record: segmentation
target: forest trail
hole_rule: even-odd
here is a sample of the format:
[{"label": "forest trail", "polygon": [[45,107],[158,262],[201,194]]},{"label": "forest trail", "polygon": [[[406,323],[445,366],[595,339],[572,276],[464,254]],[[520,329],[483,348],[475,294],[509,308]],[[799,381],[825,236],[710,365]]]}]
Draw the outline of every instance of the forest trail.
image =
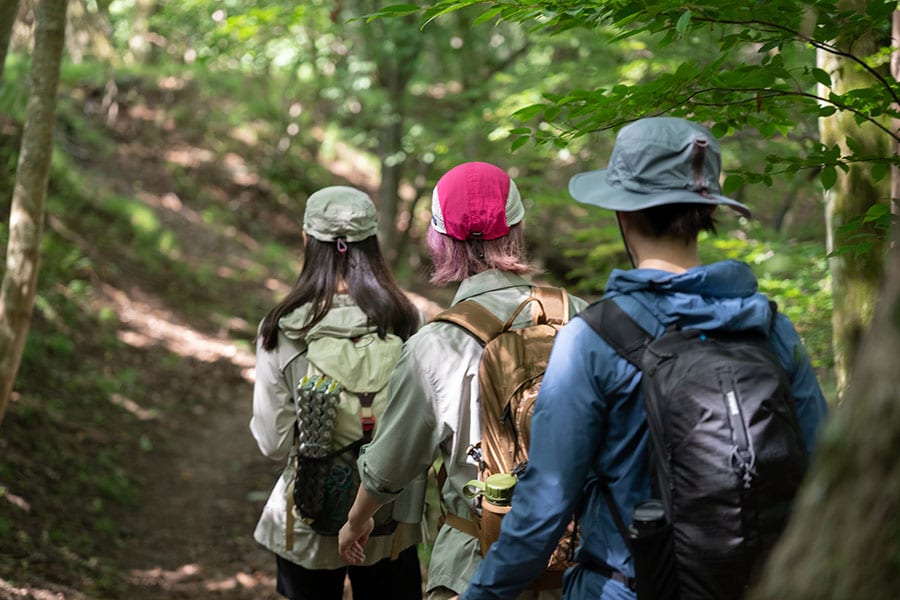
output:
[{"label": "forest trail", "polygon": [[[282,253],[299,253],[303,203],[279,201],[250,161],[261,154],[250,147],[220,157],[208,149],[210,132],[159,128],[179,103],[195,101],[194,94],[142,89],[140,94],[121,94],[122,108],[112,125],[90,103],[96,94],[85,93],[84,117],[100,120],[114,143],[108,153],[97,153],[79,164],[83,175],[96,184],[97,213],[110,196],[128,198],[152,213],[162,229],[178,240],[179,258],[176,271],[148,270],[136,249],[110,241],[104,229],[83,233],[65,225],[57,215],[49,215],[49,226],[92,261],[90,312],[114,315],[118,344],[110,351],[93,332],[83,332],[89,344],[80,358],[113,380],[128,382],[109,394],[109,405],[82,408],[103,415],[99,425],[72,422],[72,436],[57,440],[64,452],[83,454],[88,465],[105,446],[118,458],[125,456],[128,489],[137,489],[133,503],[105,504],[102,516],[117,536],[112,543],[77,553],[61,542],[31,561],[26,578],[0,579],[0,600],[166,600],[170,599],[275,600],[275,556],[254,541],[252,533],[269,493],[284,464],[262,457],[250,432],[254,358],[251,343],[257,320],[287,292],[290,281],[280,281],[261,257],[269,240],[278,240]],[[326,166],[336,182],[364,187],[368,180],[356,157],[342,150]],[[55,498],[47,506],[78,506],[69,520],[85,524],[77,531],[89,537],[98,526],[88,498]],[[234,227],[210,226],[203,218],[205,210],[226,211],[234,217]],[[54,494],[36,480],[21,494],[34,504]],[[46,536],[52,521],[29,508],[35,536]],[[440,310],[434,301],[411,292],[411,298],[428,318]],[[203,280],[195,279],[194,272],[214,273]],[[96,539],[109,539],[109,532],[96,531]],[[65,141],[76,148],[77,139]]]},{"label": "forest trail", "polygon": [[[281,466],[261,456],[249,432],[251,387],[248,381],[235,377],[233,369],[212,370],[200,378],[208,383],[213,406],[177,423],[169,423],[165,449],[146,457],[145,491],[140,506],[129,521],[131,525],[129,551],[121,557],[125,578],[130,585],[124,597],[137,599],[202,598],[259,599],[279,598],[274,591],[274,558],[252,540],[252,533],[268,491]],[[252,360],[250,356],[240,356],[241,361]]]},{"label": "forest trail", "polygon": [[[197,355],[227,354],[194,373],[201,384],[190,389],[203,397],[194,400],[186,418],[157,424],[161,449],[140,455],[139,469],[144,472],[144,490],[140,505],[128,518],[128,551],[119,558],[128,587],[122,598],[141,600],[195,599],[268,600],[283,598],[275,592],[274,556],[252,539],[254,527],[282,464],[262,457],[248,428],[251,412],[253,355],[234,346],[231,339],[206,338],[196,331],[192,351]],[[439,307],[428,299],[410,293],[414,302],[427,315],[433,315]],[[345,600],[352,598],[348,586],[345,590]]]}]

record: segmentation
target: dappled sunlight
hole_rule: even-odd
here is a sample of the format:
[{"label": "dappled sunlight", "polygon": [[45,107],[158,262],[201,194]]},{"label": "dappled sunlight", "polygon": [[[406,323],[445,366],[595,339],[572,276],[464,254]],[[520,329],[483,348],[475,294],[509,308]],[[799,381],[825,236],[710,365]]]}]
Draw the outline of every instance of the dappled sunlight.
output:
[{"label": "dappled sunlight", "polygon": [[222,165],[231,173],[233,182],[238,185],[248,187],[260,184],[260,176],[252,172],[246,161],[242,157],[235,153],[229,152],[222,159],[220,164]]},{"label": "dappled sunlight", "polygon": [[60,586],[53,589],[46,589],[31,587],[17,587],[8,582],[0,577],[0,597],[12,600],[19,598],[31,600],[84,600],[85,596],[74,590]]},{"label": "dappled sunlight", "polygon": [[370,155],[342,141],[334,139],[332,135],[321,127],[314,127],[311,132],[314,138],[322,144],[323,150],[318,161],[333,174],[346,180],[351,185],[367,191],[377,189],[380,182],[380,172],[377,163],[373,163]]},{"label": "dappled sunlight", "polygon": [[31,506],[29,502],[23,498],[10,492],[4,488],[0,494],[0,497],[19,509],[27,513],[31,511]]},{"label": "dappled sunlight", "polygon": [[117,313],[123,326],[117,337],[124,343],[139,348],[162,345],[175,354],[205,362],[215,362],[221,360],[227,360],[239,368],[246,379],[252,382],[250,370],[254,364],[254,357],[251,352],[241,349],[231,339],[214,337],[202,333],[182,322],[171,311],[154,306],[148,302],[133,298],[124,292],[105,283],[101,289],[103,295]]},{"label": "dappled sunlight", "polygon": [[137,418],[142,421],[152,420],[158,417],[159,411],[151,409],[145,409],[138,404],[133,400],[127,397],[117,393],[113,393],[110,397],[111,403],[122,408]]},{"label": "dappled sunlight", "polygon": [[145,104],[137,104],[128,108],[128,116],[133,119],[153,123],[157,126],[167,131],[174,131],[176,127],[173,119],[166,115],[165,111],[158,109],[151,108]]},{"label": "dappled sunlight", "polygon": [[194,590],[203,590],[209,592],[228,592],[240,589],[273,589],[275,584],[274,579],[270,576],[258,573],[237,572],[231,575],[204,576],[202,566],[195,563],[189,563],[172,570],[157,567],[143,570],[137,569],[130,571],[130,580],[134,583],[146,587],[154,587],[169,591],[176,591],[184,593]]},{"label": "dappled sunlight", "polygon": [[165,151],[164,158],[167,162],[181,166],[195,168],[204,164],[213,163],[218,159],[212,151],[206,149],[184,144],[171,147]]}]

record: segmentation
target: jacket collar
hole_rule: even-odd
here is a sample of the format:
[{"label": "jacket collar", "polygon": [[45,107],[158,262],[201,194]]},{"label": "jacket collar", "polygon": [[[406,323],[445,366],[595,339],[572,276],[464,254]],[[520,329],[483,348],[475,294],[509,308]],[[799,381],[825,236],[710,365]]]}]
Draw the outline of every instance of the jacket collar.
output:
[{"label": "jacket collar", "polygon": [[522,276],[508,272],[495,269],[491,269],[469,277],[461,282],[452,302],[452,306],[469,298],[485,293],[514,287],[531,286],[530,282]]}]

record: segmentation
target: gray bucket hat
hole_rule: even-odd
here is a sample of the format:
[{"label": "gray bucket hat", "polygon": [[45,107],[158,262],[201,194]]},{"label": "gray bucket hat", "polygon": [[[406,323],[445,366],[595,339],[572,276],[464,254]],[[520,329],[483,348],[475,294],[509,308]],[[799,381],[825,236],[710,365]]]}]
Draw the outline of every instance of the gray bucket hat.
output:
[{"label": "gray bucket hat", "polygon": [[330,186],[317,191],[308,197],[304,217],[303,230],[309,235],[320,241],[329,242],[342,238],[349,243],[363,240],[376,234],[377,229],[375,207],[368,195],[358,189],[347,186]]},{"label": "gray bucket hat", "polygon": [[719,180],[721,169],[721,156],[718,142],[708,129],[694,122],[672,117],[652,117],[638,120],[623,127],[618,133],[608,168],[579,173],[569,180],[569,192],[577,201],[616,211],[633,212],[660,205],[680,203],[721,204],[729,206],[747,218],[752,214],[746,205],[722,195]]}]

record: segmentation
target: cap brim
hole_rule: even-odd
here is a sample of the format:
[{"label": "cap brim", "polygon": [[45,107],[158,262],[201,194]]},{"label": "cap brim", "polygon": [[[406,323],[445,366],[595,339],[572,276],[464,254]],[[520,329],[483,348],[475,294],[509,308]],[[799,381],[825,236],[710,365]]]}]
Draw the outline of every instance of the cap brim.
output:
[{"label": "cap brim", "polygon": [[703,195],[690,190],[675,190],[664,192],[646,194],[631,192],[618,187],[613,187],[608,184],[606,174],[608,169],[599,169],[577,174],[570,179],[568,187],[570,195],[579,202],[615,211],[633,212],[661,205],[677,203],[690,203],[728,206],[746,218],[751,218],[751,212],[747,206],[737,201],[719,194],[709,194]]}]

